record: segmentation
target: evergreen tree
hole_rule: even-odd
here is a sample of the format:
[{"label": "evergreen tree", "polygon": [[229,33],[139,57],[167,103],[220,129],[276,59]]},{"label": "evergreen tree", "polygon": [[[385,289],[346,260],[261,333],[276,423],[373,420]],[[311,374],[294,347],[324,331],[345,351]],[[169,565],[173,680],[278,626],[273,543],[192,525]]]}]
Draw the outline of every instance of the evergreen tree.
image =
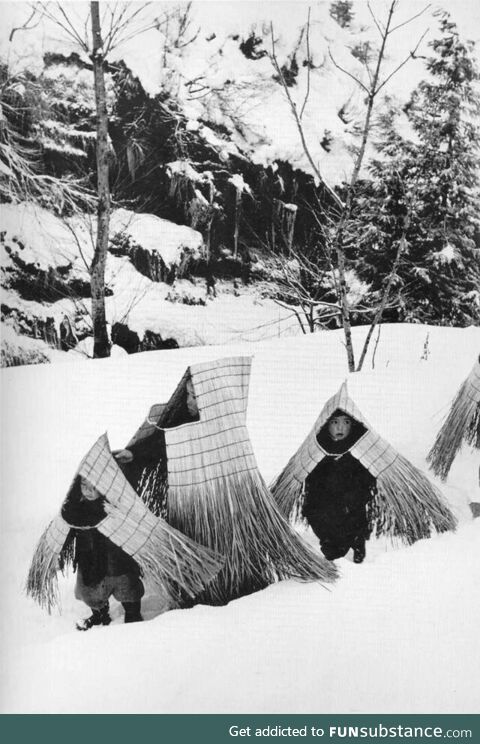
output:
[{"label": "evergreen tree", "polygon": [[330,15],[342,28],[346,28],[350,25],[354,15],[352,10],[353,0],[337,0],[331,3],[330,8]]},{"label": "evergreen tree", "polygon": [[433,54],[427,61],[428,78],[418,85],[404,110],[414,135],[408,140],[395,132],[396,114],[392,109],[385,116],[382,123],[383,137],[378,146],[382,157],[372,163],[372,181],[364,183],[356,198],[355,219],[357,235],[361,235],[357,260],[362,275],[372,282],[372,291],[378,290],[382,279],[388,275],[407,214],[409,219],[407,239],[395,278],[401,309],[396,319],[462,325],[480,321],[480,223],[478,218],[479,178],[480,173],[478,75],[473,56],[473,45],[463,42],[455,25],[446,13],[440,19],[441,37],[431,43]]}]

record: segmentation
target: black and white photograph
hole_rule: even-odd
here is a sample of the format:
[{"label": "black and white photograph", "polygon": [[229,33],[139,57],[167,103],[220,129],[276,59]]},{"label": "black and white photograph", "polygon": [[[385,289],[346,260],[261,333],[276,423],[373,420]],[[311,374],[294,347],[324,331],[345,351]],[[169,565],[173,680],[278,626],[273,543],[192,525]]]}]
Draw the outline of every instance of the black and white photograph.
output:
[{"label": "black and white photograph", "polygon": [[0,1],[1,476],[0,525],[0,714],[477,714],[480,710],[480,8],[476,0],[209,0],[144,2]]}]

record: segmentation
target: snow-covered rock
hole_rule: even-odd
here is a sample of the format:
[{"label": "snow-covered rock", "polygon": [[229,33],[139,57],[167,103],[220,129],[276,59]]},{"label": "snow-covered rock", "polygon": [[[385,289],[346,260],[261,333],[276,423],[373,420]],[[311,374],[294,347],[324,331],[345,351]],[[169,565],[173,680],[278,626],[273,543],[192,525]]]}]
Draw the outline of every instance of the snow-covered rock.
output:
[{"label": "snow-covered rock", "polygon": [[193,258],[200,258],[203,245],[203,239],[200,233],[187,226],[174,224],[170,221],[151,214],[141,213],[135,213],[126,209],[116,209],[111,213],[110,236],[120,233],[129,237],[146,251],[160,255],[166,266],[170,267],[175,264],[179,264],[187,250]]}]

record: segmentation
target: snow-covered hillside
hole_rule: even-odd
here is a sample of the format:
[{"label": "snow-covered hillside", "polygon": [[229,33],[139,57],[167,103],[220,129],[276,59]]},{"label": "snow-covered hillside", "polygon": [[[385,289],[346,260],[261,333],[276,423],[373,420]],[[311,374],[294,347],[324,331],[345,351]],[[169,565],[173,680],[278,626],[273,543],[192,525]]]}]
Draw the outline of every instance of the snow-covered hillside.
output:
[{"label": "snow-covered hillside", "polygon": [[[227,346],[160,351],[78,365],[46,365],[2,370],[2,499],[0,581],[2,588],[2,711],[27,713],[312,712],[475,712],[478,708],[480,577],[480,520],[473,521],[468,503],[480,500],[478,485],[479,452],[463,448],[445,485],[437,482],[459,520],[457,532],[422,541],[409,548],[372,539],[367,545],[367,560],[361,565],[352,564],[350,555],[336,562],[342,577],[328,590],[318,585],[286,581],[222,607],[202,606],[162,613],[162,600],[148,592],[143,604],[145,623],[124,626],[119,607],[112,601],[113,625],[81,634],[74,630],[74,620],[88,612],[73,596],[74,576],[61,579],[62,615],[48,616],[22,594],[25,577],[38,536],[57,510],[80,459],[105,429],[114,448],[125,444],[153,402],[166,401],[188,364],[240,353],[254,355],[247,422],[259,467],[268,483],[274,478],[309,430],[322,405],[347,376],[342,333],[330,332],[301,337]],[[480,330],[397,325],[383,327],[373,369],[370,356],[363,372],[348,377],[349,393],[373,427],[419,467],[426,469],[425,458],[455,392],[471,368],[480,347]],[[358,346],[366,329],[354,328],[355,342]],[[311,532],[304,536],[316,544]]]},{"label": "snow-covered hillside", "polygon": [[[120,44],[112,53],[112,58],[124,60],[151,96],[167,89],[182,102],[192,130],[199,130],[207,142],[224,152],[225,160],[231,153],[247,152],[256,163],[270,164],[281,159],[304,171],[314,173],[301,145],[295,122],[281,87],[273,79],[274,69],[270,57],[273,33],[279,65],[290,66],[295,55],[300,63],[296,73],[296,85],[291,93],[299,111],[307,96],[303,125],[313,160],[328,183],[337,184],[351,172],[352,121],[362,108],[362,92],[352,76],[367,82],[367,73],[350,51],[359,44],[376,44],[378,35],[368,6],[383,23],[389,10],[383,0],[356,0],[353,9],[354,19],[350,28],[343,28],[330,16],[331,2],[326,0],[311,5],[303,0],[280,2],[194,2],[184,21],[171,2],[152,2],[141,24],[133,25],[128,41]],[[405,60],[424,33],[418,55],[424,54],[434,26],[433,14],[446,5],[465,36],[477,40],[480,28],[478,10],[470,0],[422,5],[416,0],[403,0],[396,12],[396,31],[389,47],[383,72],[385,79]],[[4,30],[0,37],[0,52],[7,51],[15,72],[27,65],[38,66],[44,51],[79,52],[79,47],[49,21],[42,19],[42,34],[17,34],[9,40],[11,27],[21,27],[31,13],[28,3],[7,3]],[[422,74],[422,62],[418,59],[401,68],[395,80],[395,95],[405,99]],[[77,2],[71,11],[73,23],[83,28],[88,11],[88,3]],[[169,14],[171,20],[137,36],[133,32],[148,25],[144,20],[165,19]],[[239,42],[252,40],[251,55],[242,53]],[[334,140],[331,149],[322,146],[322,136],[326,131]],[[229,140],[216,132],[217,125],[230,132]],[[301,64],[307,53],[307,44],[312,56],[311,65]],[[309,40],[305,31],[310,8]]]},{"label": "snow-covered hillside", "polygon": [[[126,248],[112,249],[106,259],[106,313],[110,330],[117,322],[126,326],[143,340],[147,331],[183,346],[209,345],[241,340],[254,340],[298,333],[300,329],[291,312],[262,297],[258,289],[238,284],[236,290],[231,281],[217,280],[216,297],[207,297],[205,280],[199,277],[181,278],[181,265],[199,261],[204,254],[203,237],[195,230],[146,213],[135,213],[125,209],[116,209],[112,214],[110,233],[113,242],[118,235]],[[50,361],[78,361],[92,356],[90,301],[87,296],[89,277],[87,266],[92,259],[95,218],[88,216],[61,219],[31,202],[17,205],[2,205],[2,240],[0,244],[3,282],[8,288],[2,289],[2,343],[9,348],[40,354]],[[59,350],[60,327],[65,316],[76,334],[69,352]],[[134,263],[135,251],[142,251],[144,268],[151,259],[151,278],[138,270]],[[122,348],[116,347],[113,354],[125,353]]]},{"label": "snow-covered hillside", "polygon": [[[116,207],[112,215],[106,281],[106,309],[113,342],[130,351],[250,340],[299,332],[292,315],[241,282],[270,256],[316,253],[326,245],[315,204],[330,212],[333,190],[350,178],[365,117],[373,57],[388,7],[382,0],[347,2],[349,19],[335,17],[335,4],[327,0],[312,5],[299,2],[196,2],[178,6],[171,2],[147,3],[139,17],[133,15],[108,49],[106,76],[112,202]],[[0,44],[4,80],[2,104],[7,130],[2,162],[1,244],[3,276],[2,321],[6,326],[2,362],[8,364],[61,359],[58,349],[75,351],[68,356],[88,355],[92,347],[89,272],[96,220],[83,214],[93,197],[79,192],[80,183],[93,189],[96,179],[95,139],[96,115],[88,43],[66,29],[88,28],[89,3],[69,3],[70,20],[37,4],[5,2]],[[469,230],[447,235],[445,222],[439,217],[439,244],[419,248],[407,275],[407,259],[396,281],[393,319],[462,324],[478,321],[478,296],[470,252],[476,225],[474,211],[463,221]],[[374,120],[383,120],[387,108],[396,109],[392,131],[414,143],[420,135],[403,106],[420,80],[428,78],[432,40],[438,37],[439,4],[420,7],[416,0],[395,3],[395,20],[389,36],[375,98]],[[391,224],[383,235],[360,222],[347,242],[367,233],[358,256],[348,258],[347,280],[353,317],[360,297],[351,285],[361,286],[362,304],[372,306],[392,264],[378,267],[377,287],[369,264],[388,253],[396,239]],[[462,39],[479,36],[478,11],[472,0],[461,0],[448,9]],[[372,123],[361,173],[365,176],[383,136]],[[319,276],[323,301],[334,302],[329,265],[321,263],[313,273]],[[272,282],[267,295],[300,304],[299,296]],[[437,314],[420,314],[427,293],[444,298]],[[206,299],[205,275],[216,271],[218,298]],[[461,194],[462,177],[447,173],[453,194]],[[437,291],[438,265],[453,277]],[[114,20],[107,4],[104,17],[104,35]],[[452,214],[468,212],[466,200],[459,196],[461,206],[452,206]],[[464,182],[470,194],[472,160]],[[12,164],[25,162],[28,170],[17,173]],[[427,146],[441,151],[444,145],[440,140]],[[407,242],[417,248],[413,228]],[[459,270],[466,286],[456,288]],[[193,275],[197,283],[176,282]],[[439,182],[433,170],[427,184]],[[121,333],[131,343],[119,343]]]}]

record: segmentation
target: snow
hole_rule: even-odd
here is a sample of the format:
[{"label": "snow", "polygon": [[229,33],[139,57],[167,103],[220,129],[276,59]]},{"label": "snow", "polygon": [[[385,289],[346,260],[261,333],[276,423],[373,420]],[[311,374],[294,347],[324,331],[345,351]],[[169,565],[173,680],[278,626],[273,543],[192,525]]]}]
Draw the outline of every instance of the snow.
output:
[{"label": "snow", "polygon": [[8,356],[14,355],[37,355],[37,362],[39,355],[42,362],[50,358],[51,348],[47,343],[39,339],[35,339],[18,335],[13,328],[7,324],[2,324],[1,331],[2,348]]},{"label": "snow", "polygon": [[[78,264],[84,272],[86,262],[90,262],[93,255],[94,236],[96,229],[96,217],[87,214],[63,219],[56,216],[51,212],[32,203],[25,202],[20,204],[2,204],[2,229],[6,234],[6,245],[20,257],[24,263],[31,264],[44,271],[53,268],[66,267],[72,264]],[[193,257],[199,258],[203,242],[201,234],[188,226],[178,225],[168,220],[146,213],[136,213],[127,209],[120,208],[112,211],[110,221],[110,238],[121,232],[148,252],[160,254],[167,268],[179,262],[184,252],[189,251]],[[2,267],[11,264],[11,259],[2,242]]]},{"label": "snow", "polygon": [[188,161],[177,160],[172,162],[168,163],[166,167],[169,174],[171,175],[175,174],[179,174],[187,178],[193,182],[200,181],[202,180],[202,175],[198,173]]},{"label": "snow", "polygon": [[[271,53],[270,23],[273,23],[276,55],[280,66],[290,63],[295,51],[299,68],[295,83],[289,90],[298,112],[302,111],[302,125],[311,156],[327,183],[335,184],[348,177],[352,168],[353,122],[345,125],[338,113],[345,106],[356,123],[363,118],[364,92],[351,76],[368,83],[366,72],[350,51],[360,41],[378,45],[378,34],[369,11],[369,5],[379,20],[385,19],[387,7],[383,0],[354,3],[354,21],[350,30],[341,28],[330,16],[330,1],[312,4],[309,43],[313,64],[311,71],[303,63],[307,56],[305,28],[310,4],[302,0],[286,2],[216,2],[194,2],[184,36],[179,32],[180,24],[174,17],[168,25],[170,37],[154,28],[121,44],[112,53],[112,59],[123,58],[151,96],[168,91],[178,98],[190,131],[197,131],[226,159],[239,148],[259,164],[268,165],[277,159],[290,162],[292,166],[313,174],[312,166],[303,149],[296,124],[281,84],[274,80],[275,71],[269,55],[250,60],[240,51],[240,43],[253,33],[264,38],[262,50]],[[384,80],[406,59],[423,33],[428,31],[418,50],[418,58],[401,67],[382,92],[405,100],[424,72],[423,58],[428,52],[427,44],[437,31],[437,22],[432,16],[439,4],[434,4],[411,23],[403,25],[420,11],[418,0],[402,0],[397,11],[397,29],[390,40],[380,80]],[[80,51],[46,20],[34,31],[17,31],[10,43],[7,38],[11,27],[20,28],[31,12],[28,3],[4,3],[6,13],[0,40],[0,55],[8,59],[13,74],[28,65],[35,69],[44,50]],[[458,0],[450,10],[462,33],[468,37],[480,35],[479,11],[473,0]],[[88,3],[68,3],[73,22],[83,29]],[[171,3],[152,3],[145,13],[158,17],[167,11],[176,16]],[[327,153],[320,144],[327,129],[333,138],[331,149]],[[226,127],[232,135],[227,141],[214,132],[215,125]]]},{"label": "snow", "polygon": [[433,260],[440,264],[448,264],[455,260],[458,257],[458,253],[453,245],[448,242],[441,250],[433,254]]},{"label": "snow", "polygon": [[179,225],[155,215],[135,213],[126,209],[118,209],[113,211],[111,218],[110,234],[123,233],[130,237],[133,241],[149,252],[159,254],[167,267],[179,263],[182,255],[187,250],[191,252],[192,256],[199,258],[201,249],[203,245],[203,239],[200,233],[187,226]]},{"label": "snow", "polygon": [[[24,367],[2,370],[2,500],[0,580],[2,588],[2,667],[0,684],[2,713],[336,713],[472,713],[478,709],[480,574],[480,520],[472,520],[467,502],[478,499],[479,451],[464,447],[455,462],[446,485],[436,481],[460,520],[456,533],[437,536],[408,547],[374,539],[367,544],[367,561],[357,566],[348,556],[337,562],[342,578],[328,590],[318,585],[285,581],[223,607],[196,606],[192,609],[163,612],[162,600],[148,592],[143,603],[145,623],[124,626],[119,605],[112,601],[113,625],[81,634],[73,629],[75,619],[88,612],[73,596],[74,576],[60,580],[63,613],[49,616],[22,594],[25,577],[37,538],[57,510],[78,463],[100,433],[107,430],[113,448],[124,445],[152,403],[167,400],[188,364],[240,353],[254,356],[247,423],[261,473],[269,483],[306,435],[326,399],[348,378],[349,393],[372,426],[423,470],[426,456],[457,389],[469,372],[480,347],[480,330],[403,325],[383,326],[373,368],[371,351],[362,372],[348,376],[341,331],[220,347],[201,347],[91,361],[87,364]],[[353,328],[357,356],[367,329]],[[311,532],[304,535],[315,544]]]},{"label": "snow", "polygon": [[[174,338],[181,347],[224,344],[242,340],[253,341],[276,336],[293,335],[300,333],[300,327],[291,312],[277,305],[271,300],[258,298],[254,289],[244,290],[238,296],[234,296],[231,282],[216,281],[217,298],[207,298],[204,282],[194,284],[185,280],[176,281],[172,288],[165,284],[152,282],[138,274],[129,263],[125,262],[124,269],[110,284],[114,290],[114,296],[106,299],[107,315],[111,324],[117,320],[126,319],[129,327],[143,339],[146,329],[160,334],[164,338]],[[183,298],[200,304],[184,304]]]},{"label": "snow", "polygon": [[[253,341],[271,337],[296,334],[301,332],[292,312],[261,296],[253,287],[241,287],[235,291],[231,281],[217,281],[217,298],[207,298],[205,281],[176,280],[173,285],[153,281],[137,271],[128,257],[108,253],[105,274],[106,285],[114,294],[106,297],[107,320],[110,326],[117,322],[125,323],[142,338],[147,330],[160,334],[163,339],[174,338],[180,346],[209,345],[241,340]],[[89,282],[87,267],[92,258],[96,223],[94,216],[86,215],[62,219],[32,203],[2,205],[2,228],[5,232],[5,242],[1,244],[3,269],[15,269],[14,256],[44,272],[51,268],[68,270],[68,278]],[[185,254],[196,260],[202,255],[203,241],[200,233],[186,226],[181,226],[151,214],[138,214],[126,209],[116,209],[111,213],[110,236],[121,233],[148,252],[160,255],[167,267],[180,263]],[[80,311],[84,316],[85,324],[89,323],[90,302],[88,298],[81,300],[69,295],[67,287],[65,297],[53,303],[43,303],[24,299],[13,289],[2,289],[2,303],[28,318],[53,319],[57,331],[64,316],[73,317]],[[83,343],[74,353],[57,352],[44,345],[43,352],[52,360],[58,361],[62,355],[69,361],[88,358],[89,343]],[[14,317],[5,320],[6,325],[17,324]]]},{"label": "snow", "polygon": [[[10,249],[16,253],[24,263],[35,265],[39,270],[47,271],[49,267],[56,268],[67,267],[79,258],[78,249],[68,225],[69,221],[60,219],[50,212],[32,203],[2,204],[2,228],[6,233],[6,243],[1,244],[2,253],[1,266],[6,266],[12,263],[4,245],[9,245]],[[89,254],[93,251],[85,229],[81,233],[77,230],[77,237],[80,242],[81,249]],[[54,245],[56,250],[51,250]]]},{"label": "snow", "polygon": [[[228,340],[236,331],[229,330],[228,321],[240,308],[241,302],[234,307],[225,299],[224,331],[217,335],[208,328],[215,326],[215,313],[210,309],[193,318],[192,308],[169,302],[165,298],[173,289],[166,284],[151,281],[136,270],[127,256],[119,257],[108,253],[105,276],[106,284],[115,294],[106,299],[108,321],[110,325],[130,319],[142,339],[146,330],[153,330],[165,337],[174,337],[184,346]],[[15,256],[25,264],[47,273],[52,269],[68,271],[68,278],[89,282],[88,266],[92,260],[96,226],[96,217],[86,214],[62,219],[32,203],[2,205],[2,230],[6,232],[0,245],[2,270],[15,269]],[[138,214],[126,209],[117,209],[112,212],[110,224],[110,237],[121,233],[146,251],[160,256],[168,269],[177,264],[188,254],[194,260],[202,256],[203,240],[201,234],[189,227],[178,225],[151,214]],[[53,319],[57,329],[65,314],[72,318],[79,309],[88,317],[90,299],[78,300],[67,288],[65,297],[53,303],[43,303],[23,299],[12,289],[2,289],[2,302],[9,308],[23,314],[28,318]],[[247,322],[252,328],[264,322],[262,307],[250,301],[249,311],[243,313],[245,321],[240,323],[240,331],[245,330]],[[271,315],[279,316],[276,307],[270,301]],[[205,289],[197,287],[197,295],[205,297]],[[47,349],[47,357],[59,356]],[[283,310],[282,317],[289,316]],[[7,325],[15,322],[7,319]]]},{"label": "snow", "polygon": [[251,190],[248,184],[244,181],[243,177],[239,174],[235,174],[229,178],[228,182],[232,184],[239,194],[245,192],[251,195]]}]

